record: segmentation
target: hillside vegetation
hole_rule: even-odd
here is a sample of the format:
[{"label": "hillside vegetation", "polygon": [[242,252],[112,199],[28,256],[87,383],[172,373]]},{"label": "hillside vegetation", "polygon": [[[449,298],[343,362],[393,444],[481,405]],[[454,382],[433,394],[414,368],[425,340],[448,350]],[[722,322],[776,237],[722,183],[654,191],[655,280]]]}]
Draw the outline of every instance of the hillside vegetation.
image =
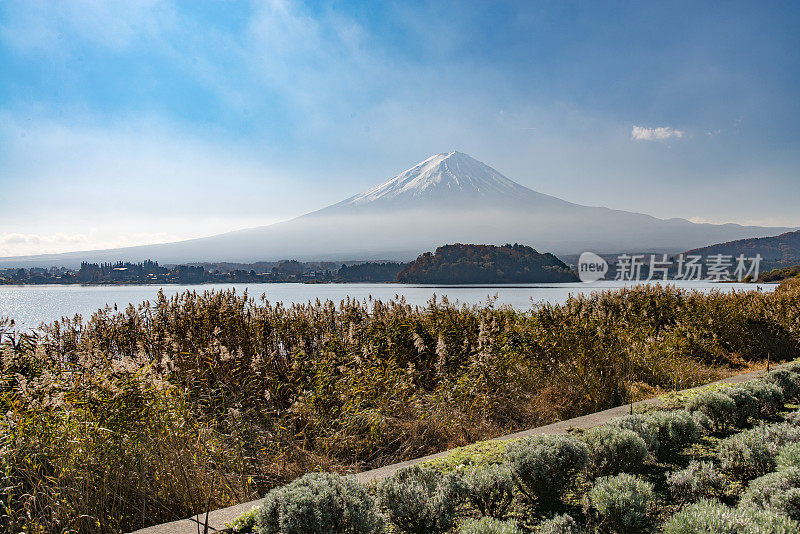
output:
[{"label": "hillside vegetation", "polygon": [[778,269],[775,269],[762,273],[759,277],[758,281],[763,282],[780,282],[789,279],[795,279],[800,278],[800,265],[793,265],[795,266]]},{"label": "hillside vegetation", "polygon": [[420,309],[402,302],[319,302],[288,307],[228,291],[183,294],[119,311],[104,308],[85,321],[67,318],[31,335],[3,334],[0,387],[3,490],[0,513],[3,530],[17,532],[120,532],[263,496],[271,488],[313,470],[351,471],[384,465],[673,390],[698,385],[768,358],[775,361],[796,357],[800,343],[800,286],[774,292],[701,293],[654,286],[576,297],[561,305],[542,305],[528,312],[493,306],[461,307],[436,299]]},{"label": "hillside vegetation", "polygon": [[556,282],[576,281],[577,277],[563,262],[550,253],[541,254],[531,247],[517,244],[500,246],[464,244],[454,244],[438,247],[434,253],[425,253],[409,264],[397,275],[398,281],[408,283],[441,284],[517,283]]},{"label": "hillside vegetation", "polygon": [[753,257],[757,254],[761,255],[764,261],[764,266],[775,268],[786,267],[800,263],[800,230],[769,237],[741,239],[712,245],[689,251],[685,254],[698,254],[706,257],[717,254],[730,255],[734,257],[743,254],[747,257]]}]

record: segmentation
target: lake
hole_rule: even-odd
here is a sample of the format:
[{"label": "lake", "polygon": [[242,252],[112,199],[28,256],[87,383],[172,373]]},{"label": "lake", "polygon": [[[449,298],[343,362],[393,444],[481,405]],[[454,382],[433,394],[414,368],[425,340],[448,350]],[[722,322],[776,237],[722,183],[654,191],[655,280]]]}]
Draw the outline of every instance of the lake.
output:
[{"label": "lake", "polygon": [[[239,284],[99,286],[61,285],[0,286],[0,316],[14,319],[18,329],[36,328],[41,322],[51,322],[65,316],[80,314],[85,318],[106,305],[116,305],[123,310],[130,303],[139,304],[147,300],[153,301],[161,287],[168,296],[183,292],[228,289],[232,288],[239,292],[247,291],[251,297],[260,297],[263,293],[270,302],[304,303],[318,299],[338,302],[348,297],[361,300],[370,298],[388,300],[402,295],[410,305],[425,305],[434,294],[460,303],[480,304],[495,296],[497,305],[509,305],[525,311],[538,303],[563,303],[572,294],[584,294],[596,291],[617,289],[635,284],[631,282],[601,281],[590,284],[576,283],[559,283],[477,286],[427,286],[383,283],[317,284],[288,283],[272,284]],[[716,289],[726,291],[756,289],[753,284],[669,281],[671,285],[704,291]],[[758,284],[762,291],[773,291],[775,284]]]}]

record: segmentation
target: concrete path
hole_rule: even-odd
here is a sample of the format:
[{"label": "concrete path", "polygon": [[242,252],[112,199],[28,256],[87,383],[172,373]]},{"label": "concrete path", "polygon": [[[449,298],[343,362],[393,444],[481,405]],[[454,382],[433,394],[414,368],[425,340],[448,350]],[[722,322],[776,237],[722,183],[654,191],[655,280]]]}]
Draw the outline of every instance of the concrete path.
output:
[{"label": "concrete path", "polygon": [[[263,499],[257,500],[210,512],[206,520],[206,515],[202,514],[186,519],[157,525],[136,531],[132,534],[195,534],[214,533],[225,529],[226,525],[256,505],[260,505]],[[567,433],[569,429],[578,428],[587,429],[598,426],[610,420],[630,413],[630,404],[621,406],[598,412],[495,438],[490,441],[502,441],[535,435]],[[360,482],[365,483],[382,479],[391,475],[402,468],[447,455],[451,451],[445,451],[414,459],[355,474],[355,476]],[[727,383],[732,384],[744,382],[762,376],[765,371],[761,370],[729,377],[713,383]],[[645,404],[657,407],[664,404],[660,398],[651,398],[634,403],[634,408]],[[708,384],[681,391],[686,392],[708,386]],[[772,369],[777,369],[789,364],[772,366]]]}]

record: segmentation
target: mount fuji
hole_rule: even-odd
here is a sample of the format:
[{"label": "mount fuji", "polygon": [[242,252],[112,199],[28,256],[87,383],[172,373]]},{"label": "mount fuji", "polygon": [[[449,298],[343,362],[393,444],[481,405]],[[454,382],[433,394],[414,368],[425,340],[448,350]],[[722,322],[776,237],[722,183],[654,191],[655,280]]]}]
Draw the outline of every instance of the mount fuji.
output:
[{"label": "mount fuji", "polygon": [[607,253],[627,251],[648,252],[676,252],[731,240],[776,235],[792,229],[788,228],[702,224],[696,224],[683,219],[661,219],[643,214],[575,204],[534,191],[507,178],[494,169],[459,151],[434,155],[383,183],[333,205],[285,222],[181,242],[106,250],[0,259],[0,265],[28,266],[73,265],[81,261],[139,261],[149,258],[164,264],[209,261],[252,262],[291,258],[302,260],[389,259],[407,260],[443,244],[459,242],[489,244],[520,243],[558,254],[578,254],[585,250]]},{"label": "mount fuji", "polygon": [[330,207],[329,209],[344,208],[372,208],[383,209],[394,206],[415,209],[425,206],[430,207],[489,207],[497,203],[505,203],[509,201],[520,203],[549,199],[564,204],[559,199],[538,193],[510,180],[492,168],[459,151],[434,155],[387,181]]}]

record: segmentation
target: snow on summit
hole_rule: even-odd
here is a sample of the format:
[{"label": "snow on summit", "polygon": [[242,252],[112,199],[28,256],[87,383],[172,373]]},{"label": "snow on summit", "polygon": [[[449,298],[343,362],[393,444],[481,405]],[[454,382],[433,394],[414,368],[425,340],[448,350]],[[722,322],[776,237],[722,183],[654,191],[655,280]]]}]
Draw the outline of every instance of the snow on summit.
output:
[{"label": "snow on summit", "polygon": [[454,151],[453,152],[436,154],[430,157],[382,184],[361,193],[347,200],[341,204],[359,205],[372,202],[389,200],[400,201],[451,196],[479,198],[512,195],[529,194],[530,190],[508,179],[490,167],[465,154]]}]

